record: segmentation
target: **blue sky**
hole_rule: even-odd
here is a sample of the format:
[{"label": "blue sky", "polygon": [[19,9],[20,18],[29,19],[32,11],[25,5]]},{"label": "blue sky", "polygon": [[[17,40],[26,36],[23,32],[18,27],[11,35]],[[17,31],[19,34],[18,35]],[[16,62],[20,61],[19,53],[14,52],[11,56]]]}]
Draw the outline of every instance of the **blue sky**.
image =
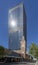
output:
[{"label": "blue sky", "polygon": [[27,44],[28,46],[33,42],[37,44],[38,46],[38,0],[0,0],[0,45],[4,46],[4,47],[8,48],[8,13],[9,9],[15,6],[19,3],[23,2],[24,4],[25,9],[27,17]]}]

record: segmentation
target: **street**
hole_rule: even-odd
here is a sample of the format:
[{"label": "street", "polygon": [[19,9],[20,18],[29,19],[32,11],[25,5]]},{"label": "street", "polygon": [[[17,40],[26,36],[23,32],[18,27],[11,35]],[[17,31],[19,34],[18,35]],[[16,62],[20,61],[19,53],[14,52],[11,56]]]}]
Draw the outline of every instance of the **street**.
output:
[{"label": "street", "polygon": [[27,62],[29,63],[25,62],[27,63],[0,63],[0,65],[35,65],[35,63],[31,63]]}]

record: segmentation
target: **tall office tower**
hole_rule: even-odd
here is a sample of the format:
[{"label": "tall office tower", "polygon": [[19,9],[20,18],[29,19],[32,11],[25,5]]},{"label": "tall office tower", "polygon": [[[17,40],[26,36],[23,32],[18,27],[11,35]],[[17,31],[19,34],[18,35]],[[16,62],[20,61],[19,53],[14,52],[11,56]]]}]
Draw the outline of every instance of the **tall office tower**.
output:
[{"label": "tall office tower", "polygon": [[[25,41],[27,41],[26,36],[26,30],[27,32],[26,27],[26,17],[25,10],[23,4],[20,4],[18,5],[13,8],[9,10],[9,20],[8,24],[9,34],[9,49],[14,50],[20,50],[21,49],[21,45],[20,41],[22,40],[23,36],[24,36]],[[26,44],[24,45],[25,47],[26,49]]]}]

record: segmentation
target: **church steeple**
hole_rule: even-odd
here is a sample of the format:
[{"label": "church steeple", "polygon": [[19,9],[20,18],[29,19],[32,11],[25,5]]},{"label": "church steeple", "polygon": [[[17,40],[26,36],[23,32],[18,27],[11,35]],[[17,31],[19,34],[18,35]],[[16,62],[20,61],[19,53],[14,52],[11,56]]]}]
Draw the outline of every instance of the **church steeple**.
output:
[{"label": "church steeple", "polygon": [[25,58],[26,48],[26,43],[23,35],[21,42],[20,40],[21,47],[21,51],[23,52],[21,52],[24,58]]}]

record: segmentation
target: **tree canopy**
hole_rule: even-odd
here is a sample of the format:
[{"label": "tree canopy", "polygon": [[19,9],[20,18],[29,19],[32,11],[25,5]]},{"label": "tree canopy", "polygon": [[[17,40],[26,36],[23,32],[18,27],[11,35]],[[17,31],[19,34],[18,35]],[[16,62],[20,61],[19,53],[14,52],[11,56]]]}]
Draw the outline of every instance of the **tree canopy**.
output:
[{"label": "tree canopy", "polygon": [[33,55],[34,57],[38,58],[38,45],[37,45],[33,43],[30,45],[29,52],[29,53]]},{"label": "tree canopy", "polygon": [[0,46],[0,55],[4,55],[4,47],[2,46]]}]

